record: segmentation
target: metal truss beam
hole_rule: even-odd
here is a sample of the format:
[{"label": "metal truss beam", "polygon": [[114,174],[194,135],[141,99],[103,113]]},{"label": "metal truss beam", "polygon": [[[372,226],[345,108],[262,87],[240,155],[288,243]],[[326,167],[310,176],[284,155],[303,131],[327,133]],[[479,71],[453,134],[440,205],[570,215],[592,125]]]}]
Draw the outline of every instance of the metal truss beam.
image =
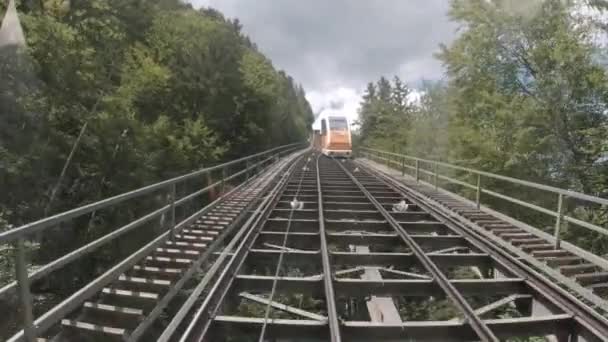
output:
[{"label": "metal truss beam", "polygon": [[[452,321],[411,321],[398,324],[381,324],[364,321],[344,321],[343,326],[344,337],[351,341],[369,341],[413,339],[417,341],[469,341],[478,338],[474,330],[467,323]],[[565,314],[534,317],[483,320],[484,324],[492,328],[499,339],[506,339],[514,337],[528,337],[549,335],[557,331],[566,329],[572,322],[572,316]],[[315,320],[274,319],[268,323],[267,337],[271,338],[282,339],[292,338],[296,335],[300,338],[323,339],[326,333],[327,326]],[[245,334],[257,331],[264,323],[263,319],[257,318],[230,316],[217,316],[215,322],[222,331],[230,331]]]},{"label": "metal truss beam", "polygon": [[[356,297],[361,294],[383,296],[391,295],[400,296],[435,296],[442,295],[441,289],[433,280],[409,279],[385,279],[378,281],[356,279],[341,278],[333,280],[334,288],[340,295]],[[323,280],[317,278],[313,279],[298,277],[279,277],[247,275],[238,275],[235,279],[234,290],[238,292],[246,291],[255,292],[269,292],[272,288],[272,284],[276,280],[278,285],[277,290],[281,293],[299,293],[319,296],[323,294]],[[466,279],[448,280],[462,295],[496,295],[527,294],[524,279],[512,278],[502,279]]]},{"label": "metal truss beam", "polygon": [[436,282],[452,301],[453,301],[466,317],[468,322],[481,340],[485,342],[487,341],[498,342],[498,339],[489,327],[483,323],[460,293],[442,272],[425,253],[421,246],[401,227],[395,217],[391,216],[387,211],[369,191],[343,166],[338,163],[342,169],[369,199],[373,203],[384,218],[397,232],[423,265],[428,272],[432,274]]}]

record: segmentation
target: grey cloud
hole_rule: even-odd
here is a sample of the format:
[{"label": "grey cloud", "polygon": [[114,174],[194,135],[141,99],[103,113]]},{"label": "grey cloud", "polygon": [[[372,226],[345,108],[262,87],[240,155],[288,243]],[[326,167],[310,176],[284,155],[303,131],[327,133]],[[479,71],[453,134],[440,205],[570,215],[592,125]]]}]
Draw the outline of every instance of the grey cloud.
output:
[{"label": "grey cloud", "polygon": [[343,99],[337,99],[336,100],[332,100],[330,103],[330,109],[337,110],[343,109],[345,104]]},{"label": "grey cloud", "polygon": [[244,31],[251,36],[263,52],[269,55],[277,66],[286,70],[307,88],[320,90],[340,86],[345,86],[360,89],[369,81],[375,80],[381,75],[391,76],[397,74],[409,83],[414,83],[423,78],[435,79],[441,76],[442,71],[440,63],[433,58],[433,53],[437,51],[439,43],[452,41],[455,27],[446,16],[449,5],[449,0],[264,0],[191,0],[195,5],[208,5],[217,8],[230,17],[238,17],[244,25]]}]

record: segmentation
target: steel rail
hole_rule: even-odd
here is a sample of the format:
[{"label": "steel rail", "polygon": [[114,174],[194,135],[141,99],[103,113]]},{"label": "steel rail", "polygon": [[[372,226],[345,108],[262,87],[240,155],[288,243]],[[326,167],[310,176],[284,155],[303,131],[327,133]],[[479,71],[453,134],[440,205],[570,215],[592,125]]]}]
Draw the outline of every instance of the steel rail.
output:
[{"label": "steel rail", "polygon": [[[584,287],[573,279],[569,278],[558,271],[553,269],[543,262],[536,259],[532,256],[509,244],[503,244],[503,248],[508,249],[512,254],[517,256],[541,270],[556,281],[569,288],[594,306],[601,308],[604,312],[608,312],[608,301],[590,290]],[[567,241],[561,241],[554,236],[543,231],[526,223],[513,218],[488,207],[483,207],[483,212],[487,212],[495,217],[538,237],[542,238],[555,245],[559,244],[559,248],[569,252],[591,263],[595,264],[601,269],[608,269],[608,261]],[[476,203],[451,191],[440,188],[443,193],[451,196],[463,202],[464,204],[475,205]],[[486,239],[499,243],[503,240],[491,234],[480,228]],[[421,180],[416,180],[419,184],[431,187],[435,185]],[[564,216],[564,220],[570,222],[568,216]],[[607,231],[603,229],[598,233],[604,233]],[[383,174],[382,172],[376,170],[373,172]],[[577,220],[581,226],[584,222]],[[592,230],[597,230],[593,227],[587,227]],[[474,224],[471,221],[467,224]]]},{"label": "steel rail", "polygon": [[316,173],[317,181],[318,203],[318,209],[319,231],[321,242],[321,252],[323,272],[323,276],[328,314],[328,319],[330,335],[331,342],[340,342],[341,340],[340,325],[338,319],[335,296],[333,285],[333,277],[331,271],[326,233],[325,228],[325,223],[323,201],[319,161],[321,154],[319,154],[316,159]]},{"label": "steel rail", "polygon": [[[55,319],[61,310],[73,310],[72,303],[62,302],[56,307],[45,313],[33,323],[33,304],[30,287],[31,280],[39,279],[94,251],[125,233],[136,228],[160,215],[170,212],[169,239],[173,238],[174,231],[179,227],[175,225],[175,208],[208,191],[219,183],[216,182],[201,190],[196,191],[176,201],[176,182],[169,187],[169,203],[157,210],[136,219],[128,224],[77,249],[53,261],[32,273],[32,279],[28,273],[25,258],[16,258],[17,279],[0,289],[0,296],[5,295],[19,287],[19,292],[23,314],[23,331],[27,332],[26,338],[31,341],[31,334],[36,335],[39,328],[48,329],[48,327],[40,327],[37,323]],[[239,162],[238,160],[223,164],[217,167],[222,167],[222,188],[224,183],[245,173],[249,176],[249,170],[263,164],[274,158],[271,156],[251,167],[248,157],[243,158],[247,161],[245,169],[226,177],[225,172],[226,165],[230,165]],[[95,286],[102,286],[112,279],[99,277],[92,282],[96,285],[92,287],[86,286],[67,299],[86,298],[91,295],[90,291],[94,291]],[[24,241],[28,231],[17,229],[6,232],[11,234],[17,232],[17,241]],[[279,157],[282,152],[292,151],[296,147],[284,149],[280,147],[280,151],[273,156]],[[164,240],[154,240],[146,246],[152,247],[164,242]],[[115,266],[130,267],[128,263],[120,263]],[[24,243],[19,243],[15,245],[19,249],[24,248]],[[139,255],[145,251],[141,249],[133,254]],[[17,256],[23,255],[25,251],[20,249]],[[62,220],[67,220],[71,218],[64,215]],[[152,249],[146,249],[145,253],[149,253]],[[204,209],[196,213],[205,213]],[[267,155],[267,152],[258,155]],[[110,271],[115,271],[114,267]],[[241,185],[248,182],[244,181]],[[21,334],[17,333],[14,337]]]},{"label": "steel rail", "polygon": [[278,147],[249,156],[241,158],[225,163],[206,168],[150,185],[95,202],[71,210],[38,220],[4,232],[0,233],[0,244],[12,241],[69,220],[122,202],[129,199],[133,198],[159,190],[168,188],[168,187],[210,172],[218,170],[246,161],[265,155],[271,154],[277,151],[286,150],[282,152],[288,152],[289,148],[293,148],[303,143],[296,143]]},{"label": "steel rail", "polygon": [[499,340],[490,329],[478,316],[468,303],[434,262],[426,255],[424,251],[418,244],[398,223],[363,185],[339,162],[333,160],[361,191],[376,208],[376,209],[385,219],[394,230],[398,233],[401,238],[411,250],[428,272],[432,275],[434,279],[443,290],[465,316],[468,322],[481,340],[485,342],[499,342]]},{"label": "steel rail", "polygon": [[[80,306],[84,301],[92,296],[102,288],[114,280],[118,274],[123,273],[148,254],[171,237],[174,232],[179,232],[186,226],[190,224],[213,208],[217,203],[221,202],[224,198],[233,194],[253,180],[247,180],[203,208],[197,211],[179,223],[173,228],[163,233],[117,264],[100,276],[45,313],[33,322],[33,326],[37,333],[43,333],[65,316]],[[23,330],[14,335],[9,341],[22,341],[24,337]],[[137,220],[131,224],[141,224],[146,217]],[[267,168],[275,164],[262,168],[262,171]],[[165,212],[170,209],[163,207]]]},{"label": "steel rail", "polygon": [[[274,192],[265,198],[265,205],[260,212],[252,226],[248,231],[246,236],[241,239],[239,245],[221,274],[210,291],[181,338],[179,342],[185,342],[196,326],[201,319],[203,312],[208,315],[202,330],[193,340],[200,342],[204,340],[213,320],[231,287],[234,280],[237,276],[238,270],[242,267],[253,244],[259,235],[263,225],[262,223],[266,221],[287,185],[293,169],[297,163],[297,160],[283,176],[274,188]],[[213,295],[220,287],[223,281],[227,281],[213,309],[209,313],[206,309],[210,304],[213,299]],[[235,239],[236,242],[240,241]]]},{"label": "steel rail", "polygon": [[[296,208],[291,207],[289,215],[287,225],[284,235],[281,247],[283,247],[280,251],[279,256],[276,267],[273,282],[271,289],[270,295],[268,298],[268,303],[266,306],[264,318],[262,327],[259,335],[258,342],[264,342],[264,339],[269,318],[271,309],[277,286],[285,253],[284,249],[287,245],[287,243],[292,223],[293,216]],[[297,201],[298,195],[301,193],[302,183],[306,172],[302,172],[300,178],[294,197]],[[309,161],[307,160],[304,167],[307,166]]]},{"label": "steel rail", "polygon": [[[38,334],[43,333],[50,328],[60,320],[76,309],[85,301],[96,294],[102,288],[113,281],[120,274],[126,271],[155,249],[160,245],[170,238],[171,230],[163,233],[147,244],[123,260],[60,303],[34,321],[34,325]],[[212,209],[215,205],[223,200],[222,196],[185,219],[176,225],[173,230],[178,232],[186,226],[194,222],[196,219]],[[22,330],[9,339],[9,342],[23,341],[25,337]],[[246,183],[243,183],[230,191],[227,196],[239,190]]]},{"label": "steel rail", "polygon": [[[416,205],[430,213],[454,232],[460,234],[476,248],[485,253],[492,256],[496,263],[511,272],[516,276],[525,280],[526,284],[538,293],[544,294],[545,298],[561,309],[564,313],[569,313],[578,324],[586,329],[587,333],[593,335],[585,337],[587,341],[604,341],[608,334],[608,319],[598,313],[567,291],[531,267],[527,265],[521,260],[512,256],[509,252],[514,253],[518,256],[516,248],[507,248],[496,239],[483,233],[483,229],[445,208],[440,204],[398,181],[391,176],[369,167],[357,164],[362,168],[393,189],[411,199]],[[476,226],[474,229],[467,226]]]},{"label": "steel rail", "polygon": [[[608,229],[564,214],[560,203],[563,203],[565,199],[572,198],[581,200],[604,206],[608,205],[608,199],[602,198],[581,193],[509,177],[450,164],[442,162],[429,160],[387,152],[366,148],[362,148],[370,154],[377,153],[377,158],[392,164],[398,164],[398,162],[394,161],[387,157],[381,157],[380,155],[392,156],[416,161],[416,167],[412,167],[403,163],[400,165],[403,173],[405,168],[415,169],[417,181],[420,173],[435,177],[434,187],[437,187],[436,179],[442,179],[450,183],[457,184],[477,191],[477,205],[480,205],[480,195],[484,194],[522,206],[556,218],[556,225],[555,232],[556,240],[555,244],[558,248],[560,243],[559,234],[561,230],[561,221],[568,222],[593,231],[603,235],[608,236]],[[557,210],[551,210],[510,196],[486,189],[481,188],[481,176],[495,179],[507,182],[553,193],[558,195],[558,205]],[[462,171],[479,176],[478,177],[476,186],[444,175],[439,175],[437,168],[438,165],[455,170]],[[420,162],[435,166],[434,171],[421,169],[419,166]]]},{"label": "steel rail", "polygon": [[[219,235],[205,251],[188,269],[163,297],[159,300],[154,308],[138,326],[136,329],[129,334],[127,341],[138,341],[150,326],[160,315],[182,288],[192,277],[195,273],[209,257],[213,253],[220,247],[223,242],[231,232],[235,230],[237,226],[253,205],[256,200],[252,200],[238,216],[234,218],[233,223],[225,229],[227,230]],[[255,190],[254,184],[256,180],[248,181],[243,183],[241,187],[250,186],[243,192],[243,196],[247,197],[247,194]]]},{"label": "steel rail", "polygon": [[[28,274],[28,281],[35,281],[40,279],[76,260],[95,251],[104,245],[129,232],[141,226],[145,223],[195,198],[208,192],[212,189],[220,185],[223,181],[218,181],[203,188],[181,198],[175,201],[174,205],[168,204],[145,215],[93,241],[54,260]],[[272,156],[256,163],[247,168],[227,177],[225,181],[231,180],[263,164],[272,159]],[[14,281],[0,288],[0,298],[16,290],[18,281]]]},{"label": "steel rail", "polygon": [[608,199],[589,195],[575,191],[558,188],[553,186],[545,185],[537,183],[483,171],[433,160],[426,159],[400,154],[368,148],[362,148],[362,150],[376,152],[374,153],[384,154],[430,164],[434,164],[457,170],[468,172],[473,174],[486,176],[486,177],[500,180],[537,189],[564,195],[571,198],[575,198],[603,205],[608,205]]},{"label": "steel rail", "polygon": [[[238,240],[245,230],[246,231],[258,215],[260,211],[268,200],[267,196],[256,208],[256,209],[231,240],[217,259],[212,265],[203,278],[194,289],[191,294],[180,308],[158,339],[157,342],[165,342],[171,339],[171,338],[180,324],[192,308],[207,285],[211,280],[228,255],[226,251],[231,250]],[[187,338],[187,333],[183,335]]]},{"label": "steel rail", "polygon": [[[252,216],[227,246],[189,298],[190,309],[198,298],[193,296],[196,291],[199,295],[216,274],[220,267],[223,266],[223,270],[219,275],[203,301],[194,314],[179,341],[183,342],[191,340],[202,342],[212,322],[210,318],[215,316],[229,289],[234,280],[237,271],[243,264],[250,248],[262,227],[261,222],[265,221],[271,213],[271,209],[278,201],[289,177],[300,157],[298,157],[281,177],[275,186],[265,198],[256,211],[256,215]],[[181,322],[173,320],[161,336],[162,341],[168,341]],[[233,249],[238,244],[228,263],[223,263],[228,255],[226,251]],[[211,301],[217,299],[216,304],[210,311]],[[215,294],[221,289],[221,294]]]}]

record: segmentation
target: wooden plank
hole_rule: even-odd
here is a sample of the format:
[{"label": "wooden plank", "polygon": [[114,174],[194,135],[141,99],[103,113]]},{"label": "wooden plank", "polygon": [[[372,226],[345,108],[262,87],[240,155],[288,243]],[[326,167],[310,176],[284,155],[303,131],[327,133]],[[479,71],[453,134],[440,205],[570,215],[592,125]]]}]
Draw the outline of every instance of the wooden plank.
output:
[{"label": "wooden plank", "polygon": [[[366,302],[371,321],[381,323],[401,323],[402,321],[399,311],[392,298],[393,297],[383,297],[371,296],[371,298]],[[366,280],[381,281],[383,279],[378,267],[365,267],[361,279]],[[369,254],[370,250],[369,246],[355,246],[355,252],[363,254]]]},{"label": "wooden plank", "polygon": [[125,329],[110,327],[94,324],[86,322],[64,319],[61,321],[61,325],[65,327],[69,327],[84,330],[102,333],[111,335],[116,336],[123,336],[126,331]]},{"label": "wooden plank", "polygon": [[159,296],[158,294],[149,292],[135,291],[126,290],[110,288],[104,288],[101,293],[115,295],[126,297],[133,297],[146,299],[153,300],[157,300]]},{"label": "wooden plank", "polygon": [[139,309],[132,308],[126,307],[120,307],[118,306],[99,303],[85,302],[84,305],[85,308],[90,309],[102,311],[112,313],[118,313],[128,315],[140,316],[143,315],[143,310]]}]

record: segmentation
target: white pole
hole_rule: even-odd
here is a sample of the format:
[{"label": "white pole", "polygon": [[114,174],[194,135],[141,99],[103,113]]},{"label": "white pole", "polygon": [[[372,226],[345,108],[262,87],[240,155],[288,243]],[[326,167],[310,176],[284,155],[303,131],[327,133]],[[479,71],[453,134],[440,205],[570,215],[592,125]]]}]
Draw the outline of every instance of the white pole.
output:
[{"label": "white pole", "polygon": [[9,46],[7,45],[25,46],[26,43],[21,24],[18,15],[16,7],[14,0],[9,0],[8,7],[0,28],[0,47]]}]

